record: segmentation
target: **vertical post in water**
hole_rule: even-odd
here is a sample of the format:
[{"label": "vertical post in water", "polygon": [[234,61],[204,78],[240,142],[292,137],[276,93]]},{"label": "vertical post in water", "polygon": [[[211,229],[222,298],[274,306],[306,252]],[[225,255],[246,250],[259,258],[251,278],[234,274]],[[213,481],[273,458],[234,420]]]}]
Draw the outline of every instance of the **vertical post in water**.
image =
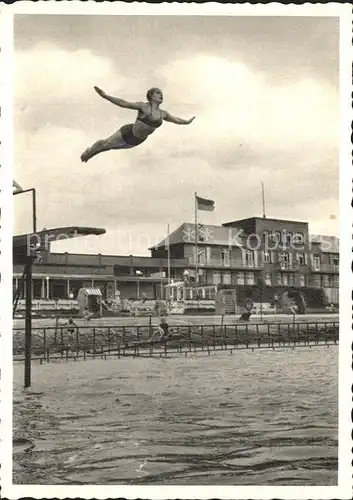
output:
[{"label": "vertical post in water", "polygon": [[32,321],[32,257],[28,256],[27,266],[26,273],[26,296],[25,305],[26,309],[25,318],[25,359],[24,382],[24,388],[30,387],[31,383],[31,349]]}]

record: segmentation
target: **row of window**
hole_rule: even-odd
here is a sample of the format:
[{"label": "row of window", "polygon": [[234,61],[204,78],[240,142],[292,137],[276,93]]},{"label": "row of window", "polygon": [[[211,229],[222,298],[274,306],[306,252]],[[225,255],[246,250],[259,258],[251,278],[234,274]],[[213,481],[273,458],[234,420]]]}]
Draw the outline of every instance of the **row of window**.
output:
[{"label": "row of window", "polygon": [[[213,284],[217,285],[220,284],[231,285],[229,284],[246,285],[255,285],[255,273],[251,272],[241,272],[233,273],[233,282],[232,279],[232,274],[227,272],[223,272],[223,273],[215,271],[213,274]],[[294,274],[282,273],[278,273],[276,276],[276,282],[274,283],[272,281],[272,275],[269,273],[265,273],[264,280],[266,285],[270,285],[276,284],[290,286],[294,286],[295,282]],[[300,286],[305,286],[305,276],[301,274],[300,279]]]},{"label": "row of window", "polygon": [[339,284],[339,276],[337,275],[316,275],[311,278],[311,285],[318,288],[338,288]]},{"label": "row of window", "polygon": [[[298,282],[296,282],[295,275],[294,273],[277,273],[273,281],[271,273],[265,273],[264,278],[265,285],[270,286],[274,285],[291,286],[299,286],[303,287],[308,286],[312,286],[322,288],[335,288],[339,286],[339,279],[338,275],[319,275],[311,277],[309,282],[305,275],[301,274],[300,273]],[[215,285],[221,284],[228,285],[232,284],[243,285],[255,285],[255,273],[251,272],[239,272],[235,273],[214,271],[212,278],[212,283]]]},{"label": "row of window", "polygon": [[187,300],[203,299],[206,300],[214,300],[216,295],[216,288],[210,287],[205,287],[197,289],[189,288],[185,288],[184,297]]},{"label": "row of window", "polygon": [[299,232],[293,233],[288,231],[284,229],[285,230],[279,231],[264,231],[263,236],[264,241],[272,244],[276,244],[289,245],[289,244],[300,245],[304,244],[305,240],[304,234]]},{"label": "row of window", "polygon": [[[312,264],[314,268],[320,269],[321,261],[320,255],[314,254],[310,258],[309,254],[297,252],[294,254],[287,252],[278,252],[270,251],[262,253],[262,259],[264,263],[280,263],[287,267],[288,267],[294,262],[298,265],[307,265]],[[207,247],[198,250],[198,261],[200,265],[206,264],[211,262],[211,247]],[[225,266],[230,266],[231,262],[231,249],[221,249],[221,263]],[[254,266],[255,262],[255,250],[245,250],[245,265],[248,267]],[[330,265],[338,265],[339,259],[337,255],[329,255],[329,261]]]},{"label": "row of window", "polygon": [[[233,274],[233,284],[245,285],[243,284],[254,285],[255,283],[255,273],[251,272],[239,272]],[[225,272],[213,271],[213,284],[216,285],[220,284],[231,285],[232,283],[232,274],[229,272]]]}]

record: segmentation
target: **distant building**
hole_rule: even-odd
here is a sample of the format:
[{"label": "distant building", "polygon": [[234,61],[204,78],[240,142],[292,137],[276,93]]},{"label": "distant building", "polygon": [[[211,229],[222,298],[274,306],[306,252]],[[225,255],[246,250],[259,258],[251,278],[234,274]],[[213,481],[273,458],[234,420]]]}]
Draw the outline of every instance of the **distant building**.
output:
[{"label": "distant building", "polygon": [[[331,236],[309,236],[308,222],[253,217],[226,223],[219,226],[198,224],[197,232],[193,223],[184,223],[169,235],[170,279],[178,281],[186,280],[202,284],[231,285],[238,287],[263,285],[267,287],[294,287],[319,288],[324,291],[329,302],[338,304],[339,268],[339,240]],[[118,290],[123,298],[139,298],[143,295],[148,298],[165,298],[164,288],[168,281],[168,240],[164,240],[151,249],[151,257],[75,254],[46,252],[41,254],[41,259],[33,268],[33,297],[54,299],[75,297],[82,286],[100,288],[104,299],[113,297]],[[14,287],[17,287],[22,273],[20,266],[14,266]]]}]

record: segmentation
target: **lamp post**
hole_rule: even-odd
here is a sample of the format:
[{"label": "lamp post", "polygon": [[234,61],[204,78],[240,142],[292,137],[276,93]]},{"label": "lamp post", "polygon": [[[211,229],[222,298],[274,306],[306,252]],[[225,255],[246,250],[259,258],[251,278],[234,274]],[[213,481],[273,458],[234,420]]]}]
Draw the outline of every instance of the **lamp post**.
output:
[{"label": "lamp post", "polygon": [[[25,271],[26,277],[26,283],[25,287],[26,292],[25,305],[26,310],[25,315],[25,358],[24,381],[24,387],[27,388],[31,386],[31,358],[32,336],[32,279],[33,255],[27,253],[26,258],[26,267]],[[13,193],[13,195],[23,194],[28,192],[32,192],[32,219],[33,233],[36,234],[36,190],[32,188],[24,190],[16,183],[13,184],[16,189]]]}]

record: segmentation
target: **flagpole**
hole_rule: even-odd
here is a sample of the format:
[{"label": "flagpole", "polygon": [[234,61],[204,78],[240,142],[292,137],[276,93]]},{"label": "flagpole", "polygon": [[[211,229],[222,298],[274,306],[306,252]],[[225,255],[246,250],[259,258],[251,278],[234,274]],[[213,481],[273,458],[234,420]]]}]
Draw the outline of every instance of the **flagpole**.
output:
[{"label": "flagpole", "polygon": [[195,251],[196,258],[195,263],[195,270],[196,274],[195,281],[197,285],[198,283],[198,226],[197,213],[198,209],[197,200],[197,194],[195,191]]},{"label": "flagpole", "polygon": [[168,285],[170,285],[171,281],[171,269],[170,252],[170,225],[168,222],[168,242],[167,249],[168,267],[168,275],[167,273],[168,279]]},{"label": "flagpole", "polygon": [[265,183],[261,182],[262,192],[262,204],[263,212],[263,216],[264,220],[266,218],[265,203],[265,197],[264,188],[264,184]]}]

